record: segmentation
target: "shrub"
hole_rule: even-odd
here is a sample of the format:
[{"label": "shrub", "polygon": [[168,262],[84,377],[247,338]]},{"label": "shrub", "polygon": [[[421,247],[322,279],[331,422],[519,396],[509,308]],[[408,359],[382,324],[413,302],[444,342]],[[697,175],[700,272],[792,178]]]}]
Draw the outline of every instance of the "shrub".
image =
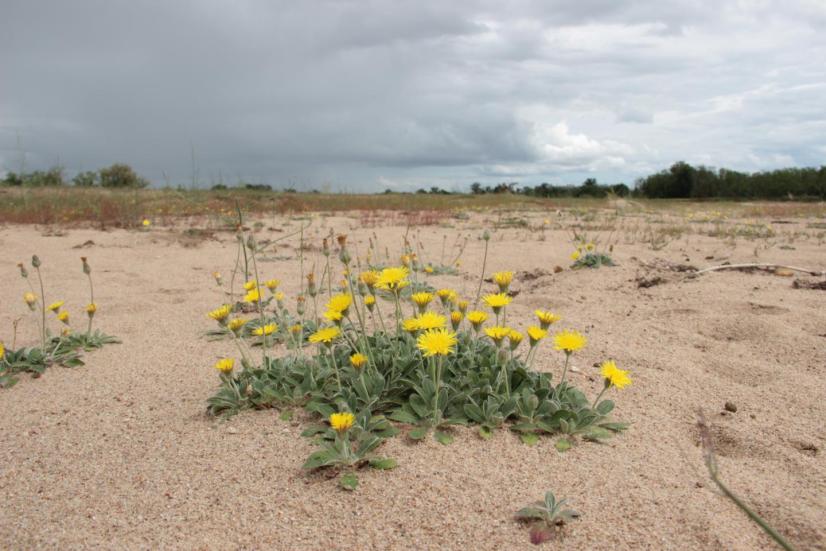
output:
[{"label": "shrub", "polygon": [[147,180],[139,176],[129,165],[121,163],[117,163],[105,168],[101,169],[99,176],[101,186],[107,188],[145,188],[149,183]]},{"label": "shrub", "polygon": [[100,178],[98,172],[94,171],[85,171],[77,174],[72,180],[73,185],[77,187],[93,187],[99,184]]}]

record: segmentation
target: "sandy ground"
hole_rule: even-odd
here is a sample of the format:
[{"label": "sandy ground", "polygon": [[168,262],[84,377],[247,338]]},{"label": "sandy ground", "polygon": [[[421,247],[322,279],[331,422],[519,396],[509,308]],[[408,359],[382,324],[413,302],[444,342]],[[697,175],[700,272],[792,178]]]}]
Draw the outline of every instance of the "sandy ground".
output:
[{"label": "sandy ground", "polygon": [[[210,272],[229,272],[236,256],[231,232],[203,240],[182,236],[180,229],[156,227],[140,232],[0,226],[0,336],[9,343],[12,320],[22,316],[20,341],[34,342],[34,323],[20,297],[26,288],[14,265],[35,252],[43,259],[48,299],[65,298],[76,321],[87,298],[79,256],[89,256],[96,278],[99,326],[124,342],[87,355],[85,368],[52,368],[39,380],[24,375],[16,387],[0,391],[0,547],[10,549],[60,548],[303,549],[530,549],[527,530],[512,520],[512,512],[552,490],[583,514],[550,549],[754,550],[775,548],[760,530],[710,484],[699,447],[694,412],[702,407],[713,426],[723,479],[801,549],[826,549],[826,292],[791,288],[792,278],[758,273],[720,272],[689,281],[666,269],[653,272],[643,265],[657,259],[703,266],[726,261],[753,261],[756,242],[689,235],[656,252],[641,242],[620,238],[614,253],[619,267],[552,273],[555,265],[569,265],[570,234],[563,229],[541,232],[518,228],[494,231],[488,268],[549,273],[513,286],[521,291],[509,311],[520,327],[529,324],[534,307],[548,307],[564,315],[562,326],[583,330],[591,342],[575,362],[574,382],[593,395],[602,385],[594,364],[610,356],[633,373],[634,385],[616,394],[616,418],[634,423],[630,430],[603,445],[585,443],[559,455],[549,437],[530,448],[504,430],[485,443],[470,430],[461,430],[450,447],[429,440],[414,446],[397,437],[381,450],[401,464],[392,472],[363,472],[357,493],[341,492],[332,481],[302,473],[300,466],[314,447],[300,436],[301,421],[280,421],[276,411],[249,411],[224,422],[205,416],[205,401],[218,386],[213,361],[231,350],[226,342],[207,342],[202,335],[213,323],[204,314],[222,301]],[[484,244],[476,238],[487,221],[478,216],[464,221],[448,220],[452,227],[428,226],[417,228],[430,258],[439,257],[443,236],[470,235],[459,276],[434,277],[434,283],[473,295]],[[330,228],[348,233],[363,255],[367,237],[377,230],[383,247],[399,251],[404,227],[358,229],[358,218],[314,218],[311,242]],[[758,260],[826,269],[826,247],[813,238],[798,238],[791,249],[760,250]],[[288,295],[299,288],[294,248],[282,247],[276,259],[262,264],[267,276],[280,278]],[[559,359],[546,348],[537,365],[544,370],[560,370]],[[636,278],[660,275],[666,283],[639,289]],[[266,226],[287,224],[282,218],[266,221],[261,237],[277,237]],[[722,414],[726,400],[737,405],[737,413]],[[83,249],[72,248],[89,240],[95,244]]]}]

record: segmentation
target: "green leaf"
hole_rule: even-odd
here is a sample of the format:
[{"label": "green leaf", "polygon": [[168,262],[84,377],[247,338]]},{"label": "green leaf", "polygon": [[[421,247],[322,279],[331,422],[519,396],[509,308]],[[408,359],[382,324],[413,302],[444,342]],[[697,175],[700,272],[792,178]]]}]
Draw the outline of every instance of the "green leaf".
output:
[{"label": "green leaf", "polygon": [[597,405],[596,410],[599,413],[604,416],[609,414],[614,408],[614,402],[610,400],[604,400]]},{"label": "green leaf", "polygon": [[492,436],[492,432],[491,428],[485,425],[483,425],[479,427],[479,431],[478,432],[480,437],[486,440],[490,440]]},{"label": "green leaf", "polygon": [[321,450],[310,455],[304,464],[302,468],[307,470],[311,470],[334,464],[337,458],[337,454],[332,450]]},{"label": "green leaf", "polygon": [[391,470],[399,466],[395,459],[389,458],[375,458],[369,461],[370,467],[375,469],[382,470]]},{"label": "green leaf", "polygon": [[293,411],[291,410],[283,410],[279,416],[279,419],[283,421],[289,421],[292,419],[293,415]]},{"label": "green leaf", "polygon": [[397,409],[389,415],[389,419],[403,423],[410,424],[414,424],[418,422],[418,418],[412,414],[402,409]]},{"label": "green leaf", "polygon": [[352,473],[348,473],[341,476],[339,480],[339,484],[342,489],[349,491],[353,491],[357,488],[358,484],[358,479],[356,475]]},{"label": "green leaf", "polygon": [[606,422],[598,424],[598,426],[614,432],[620,432],[626,430],[630,426],[629,423],[619,422]]},{"label": "green leaf", "polygon": [[525,444],[531,446],[535,445],[539,439],[538,435],[534,433],[524,433],[520,435],[521,441]]},{"label": "green leaf", "polygon": [[583,434],[583,438],[590,441],[597,442],[604,439],[610,438],[612,435],[611,431],[599,426],[593,426],[586,430]]},{"label": "green leaf", "polygon": [[568,439],[562,438],[555,443],[555,447],[559,453],[563,453],[568,450],[572,447],[572,443]]},{"label": "green leaf", "polygon": [[419,440],[424,439],[428,432],[428,427],[416,427],[408,432],[408,436],[413,440]]},{"label": "green leaf", "polygon": [[444,445],[449,445],[454,441],[453,437],[449,434],[441,431],[436,431],[434,434],[434,439],[440,443]]}]

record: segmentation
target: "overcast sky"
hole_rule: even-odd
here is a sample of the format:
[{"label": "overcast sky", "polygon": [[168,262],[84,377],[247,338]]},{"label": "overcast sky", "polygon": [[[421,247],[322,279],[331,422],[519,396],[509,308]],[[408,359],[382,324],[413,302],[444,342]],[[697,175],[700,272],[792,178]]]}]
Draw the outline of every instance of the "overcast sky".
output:
[{"label": "overcast sky", "polygon": [[0,4],[0,171],[64,166],[69,175],[122,160],[156,183],[189,184],[195,175],[201,186],[242,180],[331,190],[407,190],[436,185],[459,190],[474,182],[579,182],[590,176],[605,182],[628,182],[679,160],[751,171],[791,165],[826,165],[826,0],[655,1],[603,0],[553,1],[278,1],[2,0]]}]

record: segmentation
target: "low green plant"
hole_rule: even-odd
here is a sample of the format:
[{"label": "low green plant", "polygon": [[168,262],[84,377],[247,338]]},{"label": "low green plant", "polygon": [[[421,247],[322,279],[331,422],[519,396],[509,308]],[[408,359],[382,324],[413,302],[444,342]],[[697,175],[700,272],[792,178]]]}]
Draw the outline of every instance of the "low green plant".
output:
[{"label": "low green plant", "polygon": [[579,517],[579,513],[571,509],[566,509],[566,499],[557,500],[552,491],[547,491],[543,499],[523,508],[516,512],[515,517],[518,521],[530,524],[530,539],[533,544],[540,544],[553,538],[555,531],[558,527]]}]

